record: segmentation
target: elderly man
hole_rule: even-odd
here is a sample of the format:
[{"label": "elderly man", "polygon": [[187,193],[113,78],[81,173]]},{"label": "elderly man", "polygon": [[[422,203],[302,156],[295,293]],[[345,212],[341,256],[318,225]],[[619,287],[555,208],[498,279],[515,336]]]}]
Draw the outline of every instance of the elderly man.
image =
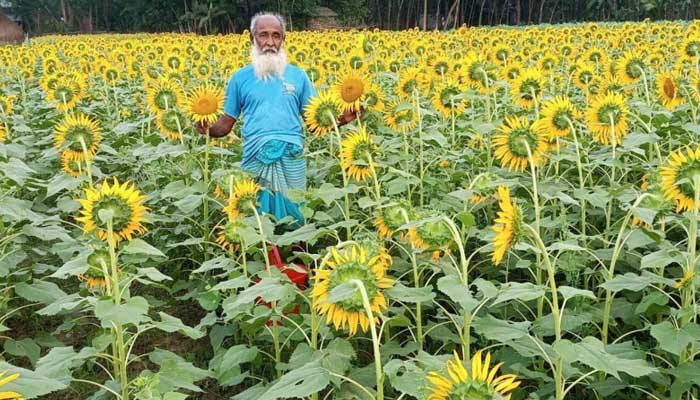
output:
[{"label": "elderly man", "polygon": [[[278,220],[290,214],[301,224],[304,218],[297,205],[284,196],[288,189],[306,189],[306,161],[303,156],[304,140],[301,115],[316,91],[303,69],[288,64],[284,48],[285,22],[280,15],[262,12],[253,17],[250,29],[250,39],[252,43],[251,63],[235,72],[228,83],[223,115],[209,128],[210,137],[222,137],[230,132],[237,118],[242,114],[244,119],[242,131],[243,149],[242,169],[254,175],[264,188],[259,197],[260,211],[273,214]],[[340,116],[338,123],[342,125],[355,119],[355,112],[349,112]],[[199,133],[207,134],[207,125],[197,125]]]}]

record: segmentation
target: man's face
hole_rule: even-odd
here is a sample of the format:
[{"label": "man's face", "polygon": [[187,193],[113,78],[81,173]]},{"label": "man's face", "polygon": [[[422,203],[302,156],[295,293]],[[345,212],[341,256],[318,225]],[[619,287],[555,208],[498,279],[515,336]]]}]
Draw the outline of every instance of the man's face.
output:
[{"label": "man's face", "polygon": [[274,16],[262,16],[257,22],[255,32],[250,35],[254,45],[258,46],[259,50],[264,54],[276,54],[279,50],[284,40],[282,29],[279,21]]}]

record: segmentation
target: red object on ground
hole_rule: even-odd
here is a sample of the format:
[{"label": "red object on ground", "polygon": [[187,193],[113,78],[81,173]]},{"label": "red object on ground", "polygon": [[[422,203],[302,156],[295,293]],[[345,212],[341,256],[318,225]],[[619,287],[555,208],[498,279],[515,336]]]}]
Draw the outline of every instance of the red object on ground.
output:
[{"label": "red object on ground", "polygon": [[[286,275],[300,290],[304,290],[306,287],[306,283],[308,275],[308,269],[305,264],[298,262],[293,263],[296,266],[291,268],[283,262],[277,246],[272,246],[268,254],[268,259],[271,265],[273,265]],[[285,311],[284,314],[299,314],[299,305],[294,305],[289,312]],[[272,326],[273,324],[282,325],[281,321],[268,320],[266,323],[267,326]],[[263,303],[259,297],[256,301],[258,304]],[[264,304],[269,308],[272,306],[269,302]],[[300,268],[303,271],[299,271]]]}]

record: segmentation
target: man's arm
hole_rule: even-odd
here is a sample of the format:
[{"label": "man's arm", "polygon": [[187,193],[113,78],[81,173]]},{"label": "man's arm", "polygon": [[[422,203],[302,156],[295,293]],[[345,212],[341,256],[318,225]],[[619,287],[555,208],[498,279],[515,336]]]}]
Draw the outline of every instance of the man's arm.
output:
[{"label": "man's arm", "polygon": [[199,123],[195,125],[196,129],[201,134],[207,134],[207,127],[209,130],[209,136],[215,138],[222,137],[228,134],[231,130],[236,121],[236,119],[228,115],[224,114],[220,116],[216,122],[210,126],[205,122]]}]

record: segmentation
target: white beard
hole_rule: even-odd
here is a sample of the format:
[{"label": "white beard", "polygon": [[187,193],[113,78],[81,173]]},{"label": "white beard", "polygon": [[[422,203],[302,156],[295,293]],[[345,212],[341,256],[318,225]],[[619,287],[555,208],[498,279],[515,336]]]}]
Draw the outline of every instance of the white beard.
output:
[{"label": "white beard", "polygon": [[254,72],[257,78],[264,81],[275,77],[282,77],[287,65],[287,55],[282,46],[276,53],[270,52],[264,53],[255,41],[251,51],[251,63],[254,69]]}]

